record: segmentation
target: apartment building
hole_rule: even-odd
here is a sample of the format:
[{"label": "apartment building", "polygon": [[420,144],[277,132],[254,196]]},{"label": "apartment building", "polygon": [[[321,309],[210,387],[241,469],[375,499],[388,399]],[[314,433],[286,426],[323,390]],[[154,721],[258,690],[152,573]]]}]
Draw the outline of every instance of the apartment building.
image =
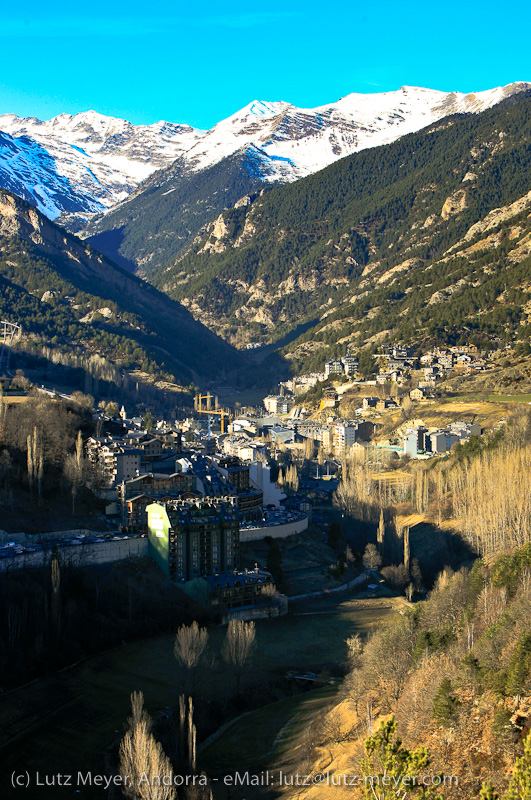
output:
[{"label": "apartment building", "polygon": [[238,568],[239,562],[239,518],[233,497],[219,497],[217,498],[203,498],[185,501],[171,501],[163,504],[153,503],[147,507],[148,523],[148,553],[170,580],[181,583],[205,576],[230,572]]}]

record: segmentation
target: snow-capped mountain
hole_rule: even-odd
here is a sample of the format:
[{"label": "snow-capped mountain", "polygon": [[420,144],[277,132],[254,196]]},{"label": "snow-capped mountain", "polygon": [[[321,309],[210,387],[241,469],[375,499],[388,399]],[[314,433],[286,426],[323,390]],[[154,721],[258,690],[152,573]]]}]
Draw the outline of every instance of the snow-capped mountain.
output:
[{"label": "snow-capped mountain", "polygon": [[350,94],[335,103],[311,109],[298,108],[285,102],[273,103],[254,101],[235,114],[220,122],[196,141],[185,154],[191,168],[196,171],[210,166],[246,146],[252,145],[262,152],[262,159],[270,161],[266,177],[269,181],[295,180],[317,171],[338,159],[363,149],[389,143],[406,134],[417,131],[448,115],[459,113],[478,113],[494,105],[512,94],[531,88],[530,83],[516,83],[473,94],[450,93],[422,88],[405,86],[396,91],[370,94]]},{"label": "snow-capped mountain", "polygon": [[203,133],[190,127],[162,121],[148,126],[136,126],[124,120],[104,116],[93,111],[73,115],[62,114],[48,121],[31,118],[22,119],[12,114],[0,115],[0,185],[23,197],[53,220],[65,211],[69,213],[102,212],[127,197],[134,188],[155,170],[167,165],[190,148]]},{"label": "snow-capped mountain", "polygon": [[11,114],[0,115],[0,184],[25,198],[53,220],[64,212],[88,217],[95,212],[104,212],[127,197],[148,176],[178,159],[181,172],[195,173],[207,169],[238,152],[249,150],[264,183],[289,182],[312,173],[343,157],[365,148],[388,143],[405,134],[416,131],[445,116],[456,113],[477,113],[490,107],[508,96],[531,88],[529,83],[516,83],[475,94],[450,93],[414,87],[403,87],[396,91],[372,94],[350,94],[334,103],[311,109],[298,108],[288,103],[255,101],[207,131],[162,121],[152,125],[140,126],[91,111],[74,115],[62,114],[48,121],[31,118],[23,119]]}]

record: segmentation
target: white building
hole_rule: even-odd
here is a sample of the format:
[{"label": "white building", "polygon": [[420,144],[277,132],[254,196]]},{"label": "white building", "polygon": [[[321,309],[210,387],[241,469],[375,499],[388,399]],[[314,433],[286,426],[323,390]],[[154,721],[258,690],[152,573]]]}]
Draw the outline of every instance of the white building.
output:
[{"label": "white building", "polygon": [[336,452],[343,452],[354,444],[356,440],[357,427],[353,425],[335,425],[333,438],[334,450]]},{"label": "white building", "polygon": [[325,363],[325,376],[327,379],[331,375],[344,375],[344,367],[342,361],[336,359]]},{"label": "white building", "polygon": [[353,356],[348,355],[340,359],[344,368],[345,375],[349,376],[358,374],[359,362],[358,358]]},{"label": "white building", "polygon": [[250,479],[255,486],[263,492],[263,500],[264,506],[273,505],[278,509],[280,506],[280,501],[286,497],[282,491],[275,484],[271,482],[270,471],[270,467],[259,461],[255,461],[250,465],[249,472]]},{"label": "white building", "polygon": [[294,404],[292,398],[276,395],[272,395],[264,398],[264,405],[269,414],[288,414]]}]

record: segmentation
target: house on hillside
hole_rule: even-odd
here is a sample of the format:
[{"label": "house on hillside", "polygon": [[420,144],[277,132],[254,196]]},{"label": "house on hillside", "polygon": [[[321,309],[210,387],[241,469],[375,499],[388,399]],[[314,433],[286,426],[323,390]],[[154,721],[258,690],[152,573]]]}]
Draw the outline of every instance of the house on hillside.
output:
[{"label": "house on hillside", "polygon": [[411,390],[409,394],[410,399],[414,401],[421,401],[427,398],[427,394],[428,394],[426,389],[422,387],[418,387]]},{"label": "house on hillside", "polygon": [[327,387],[324,391],[322,399],[320,405],[320,410],[323,410],[325,408],[335,408],[338,403],[338,396],[336,390],[332,387]]},{"label": "house on hillside", "polygon": [[362,406],[364,410],[367,410],[371,408],[376,408],[379,398],[377,397],[364,397],[362,402]]}]

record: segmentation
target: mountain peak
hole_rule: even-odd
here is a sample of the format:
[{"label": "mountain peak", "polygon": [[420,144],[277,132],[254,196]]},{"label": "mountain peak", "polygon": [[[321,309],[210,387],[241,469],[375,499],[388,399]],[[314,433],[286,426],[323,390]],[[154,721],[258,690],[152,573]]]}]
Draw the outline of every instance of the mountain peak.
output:
[{"label": "mountain peak", "polygon": [[257,116],[268,116],[277,114],[281,110],[290,105],[282,101],[268,102],[270,101],[253,100],[249,105],[245,107],[251,113]]},{"label": "mountain peak", "polygon": [[150,125],[134,125],[126,120],[104,115],[92,109],[74,115],[63,113],[47,121],[7,114],[0,116],[0,130],[12,138],[3,140],[0,150],[0,180],[4,186],[20,194],[53,219],[62,213],[88,215],[105,211],[128,197],[144,179],[178,159],[185,173],[199,172],[221,162],[247,145],[254,145],[269,163],[260,173],[265,183],[285,183],[310,174],[343,157],[366,148],[389,143],[404,135],[417,131],[450,114],[481,112],[511,95],[530,88],[530,84],[522,82],[475,93],[465,94],[404,85],[398,90],[363,94],[352,93],[333,103],[314,108],[299,108],[284,101],[254,100],[207,131],[161,120]]}]

